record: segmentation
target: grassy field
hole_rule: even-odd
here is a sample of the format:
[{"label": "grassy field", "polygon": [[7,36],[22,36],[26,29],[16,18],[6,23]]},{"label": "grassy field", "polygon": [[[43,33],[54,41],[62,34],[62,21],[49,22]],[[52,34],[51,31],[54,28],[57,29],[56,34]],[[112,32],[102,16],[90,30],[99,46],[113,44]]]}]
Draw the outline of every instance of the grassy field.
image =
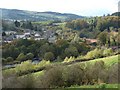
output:
[{"label": "grassy field", "polygon": [[[82,65],[87,67],[88,66],[95,65],[93,64],[97,61],[101,61],[100,60],[104,61],[104,63],[106,67],[107,68],[118,62],[118,55],[114,55],[116,56],[111,56],[103,58],[101,58],[89,61],[84,62],[80,62],[75,64],[68,65],[68,66],[77,65],[79,64],[80,65],[84,64]],[[31,75],[37,79],[37,77],[42,76],[40,75],[44,75],[44,71],[45,70],[34,73],[28,74]],[[99,85],[95,85],[97,86],[90,86],[91,88],[94,87],[99,87]],[[111,86],[115,87],[114,86],[113,84],[112,86],[108,84],[107,87],[110,87],[108,86],[113,87]],[[21,76],[24,77],[28,75],[26,75]],[[82,86],[85,87],[90,87],[88,86]],[[51,64],[52,64],[52,63],[51,62]],[[82,87],[81,86],[81,88],[82,88]]]},{"label": "grassy field", "polygon": [[[89,61],[82,62],[78,62],[73,64],[67,65],[64,66],[68,67],[66,66],[79,65],[83,65],[83,67],[86,67],[94,65],[96,61],[101,61],[101,59],[104,63],[106,67],[107,68],[108,68],[119,61],[118,58],[119,60],[118,56],[120,55],[113,55],[115,56],[111,56],[103,58],[96,59]],[[3,70],[3,74],[5,73],[8,74],[6,73],[11,73],[12,75],[13,71],[15,73],[16,72],[16,68],[13,68],[9,69]],[[58,63],[52,63],[49,65],[55,65],[62,64],[60,62]],[[34,76],[39,74],[41,71],[39,72],[33,73],[31,74],[36,74]],[[40,65],[39,64],[39,66],[40,66]]]},{"label": "grassy field", "polygon": [[53,21],[41,21],[39,22],[32,22],[32,24],[41,24],[45,25],[51,23]]},{"label": "grassy field", "polygon": [[85,90],[89,89],[87,90],[91,89],[89,90],[94,90],[95,87],[97,90],[100,89],[101,90],[106,89],[104,90],[109,89],[114,90],[118,90],[118,89],[120,86],[119,84],[102,84],[98,85],[91,85],[77,86],[72,86],[68,88],[60,89],[52,89],[55,90],[83,90],[81,89]]},{"label": "grassy field", "polygon": [[118,88],[120,86],[117,84],[102,84],[98,85],[87,85],[75,87],[69,87],[72,88]]},{"label": "grassy field", "polygon": [[[113,55],[115,56],[111,56],[103,58],[96,59],[88,61],[76,63],[74,64],[81,64],[79,65],[84,64],[85,66],[94,65],[96,61],[103,61],[106,67],[107,68],[113,65],[114,64],[119,62],[119,57],[118,56],[120,55]],[[71,65],[73,65],[72,63]]]},{"label": "grassy field", "polygon": [[40,77],[42,75],[44,75],[44,70],[42,71],[38,71],[40,72],[33,73],[26,75],[21,76],[18,78],[23,78],[27,77],[31,75],[33,77],[35,78],[33,79],[36,79]]},{"label": "grassy field", "polygon": [[[51,68],[55,68],[57,66],[61,65],[65,68],[64,69],[70,66],[79,65],[84,68],[88,67],[88,68],[95,64],[95,62],[103,60],[101,61],[103,61],[106,68],[112,67],[112,64],[113,66],[116,62],[117,64],[119,60],[117,59],[119,59],[118,56],[120,55],[113,55],[115,56],[111,56],[103,58],[96,59],[89,61],[81,62],[77,62],[69,65],[65,64],[67,65],[62,65],[62,63],[58,62],[53,63],[49,63],[50,66],[44,66],[50,69]],[[70,87],[62,89],[53,89],[56,90],[79,90],[81,87],[81,89],[84,88],[118,88],[118,84],[110,84],[100,83],[102,84],[92,85],[86,85],[82,86],[74,85]],[[25,74],[21,76],[16,76],[19,77],[17,78],[21,80],[22,79],[26,79],[27,81],[27,77],[29,79],[30,77],[30,81],[32,79],[36,81],[38,81],[41,76],[45,74],[45,70],[46,71],[48,70],[44,69],[40,71],[39,71],[32,73],[34,72],[26,74]],[[3,77],[4,75],[7,76],[12,75],[16,73],[17,73],[17,68],[10,68],[12,69],[7,69],[2,71],[3,73]],[[39,64],[39,66],[41,66],[45,64],[41,62],[43,64]],[[27,70],[26,68],[25,70]],[[28,71],[29,73],[29,70]]]}]

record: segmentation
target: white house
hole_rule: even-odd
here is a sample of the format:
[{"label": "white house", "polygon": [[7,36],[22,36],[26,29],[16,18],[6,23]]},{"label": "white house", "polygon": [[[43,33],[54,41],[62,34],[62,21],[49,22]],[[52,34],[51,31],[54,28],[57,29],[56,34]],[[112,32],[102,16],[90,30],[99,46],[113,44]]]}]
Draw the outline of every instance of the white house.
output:
[{"label": "white house", "polygon": [[18,32],[12,31],[6,31],[4,32],[8,35],[12,34],[16,34]]},{"label": "white house", "polygon": [[26,36],[24,35],[16,35],[17,40],[18,39],[23,38]]}]

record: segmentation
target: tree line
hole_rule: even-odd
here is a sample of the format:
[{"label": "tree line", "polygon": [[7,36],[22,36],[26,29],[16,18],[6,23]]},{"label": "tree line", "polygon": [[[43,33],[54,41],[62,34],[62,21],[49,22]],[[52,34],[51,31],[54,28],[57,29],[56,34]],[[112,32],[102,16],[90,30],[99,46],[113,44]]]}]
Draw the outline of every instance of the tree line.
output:
[{"label": "tree line", "polygon": [[72,56],[76,57],[83,54],[83,55],[87,53],[90,49],[90,46],[84,43],[80,43],[76,42],[71,44],[71,43],[66,40],[60,39],[62,40],[57,40],[56,43],[50,43],[46,40],[35,41],[35,40],[19,39],[20,40],[16,40],[11,43],[12,44],[7,44],[3,45],[2,50],[3,55],[2,53],[2,55],[4,59],[8,59],[5,61],[10,61],[10,57],[12,57],[11,61],[14,60],[16,60],[21,62],[22,61],[28,60],[33,58],[46,59],[44,60],[56,61],[54,60],[60,61],[64,59],[65,57],[69,57]]},{"label": "tree line", "polygon": [[[112,31],[118,32],[120,27],[119,22],[120,24],[120,19],[116,16],[105,16],[103,17],[98,17],[83,19],[74,20],[66,23],[66,27],[70,28],[70,29],[79,31],[80,33],[80,37],[97,38],[96,37],[97,35],[102,32],[105,31],[109,32]],[[93,35],[94,33],[94,37]]]}]

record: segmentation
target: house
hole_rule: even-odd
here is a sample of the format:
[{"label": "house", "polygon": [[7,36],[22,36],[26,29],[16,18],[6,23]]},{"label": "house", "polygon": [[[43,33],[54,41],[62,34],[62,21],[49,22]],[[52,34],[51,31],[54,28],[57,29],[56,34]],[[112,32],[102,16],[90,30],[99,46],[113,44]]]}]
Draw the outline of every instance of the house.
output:
[{"label": "house", "polygon": [[5,31],[6,35],[10,35],[15,34],[18,32],[12,31]]},{"label": "house", "polygon": [[84,39],[86,43],[89,44],[95,44],[95,46],[98,41],[97,39],[84,38],[83,41]]},{"label": "house", "polygon": [[54,36],[55,32],[56,31],[48,30],[46,31],[44,31],[44,33],[43,38],[48,39]]},{"label": "house", "polygon": [[58,26],[64,23],[54,23],[51,25],[56,26]]},{"label": "house", "polygon": [[55,43],[56,41],[56,36],[54,36],[49,38],[48,37],[48,41],[51,43]]},{"label": "house", "polygon": [[31,33],[29,32],[25,33],[23,34],[25,35],[31,35]]},{"label": "house", "polygon": [[20,35],[16,35],[16,39],[21,39],[19,38],[26,39],[31,39],[31,33],[30,32],[26,32],[26,33]]},{"label": "house", "polygon": [[16,40],[16,36],[14,35],[9,35],[9,36],[2,38],[4,42],[8,42],[9,41],[10,42],[14,40],[15,38]]},{"label": "house", "polygon": [[26,36],[24,35],[16,35],[16,39],[24,38]]},{"label": "house", "polygon": [[39,33],[36,33],[34,36],[35,41],[36,40],[39,40],[44,39],[44,37],[43,39]]},{"label": "house", "polygon": [[96,43],[97,41],[97,39],[87,39],[85,40],[89,43]]},{"label": "house", "polygon": [[39,37],[42,36],[38,33],[37,33],[33,36],[35,37]]}]

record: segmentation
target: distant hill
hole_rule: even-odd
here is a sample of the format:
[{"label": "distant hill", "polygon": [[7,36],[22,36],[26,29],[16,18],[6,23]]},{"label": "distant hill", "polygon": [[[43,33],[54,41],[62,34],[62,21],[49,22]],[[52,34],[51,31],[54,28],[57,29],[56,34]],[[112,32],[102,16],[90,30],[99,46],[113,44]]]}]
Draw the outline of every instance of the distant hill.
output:
[{"label": "distant hill", "polygon": [[52,12],[42,12],[28,11],[24,10],[10,9],[6,9],[0,8],[1,11],[2,9],[2,18],[4,19],[19,20],[25,20],[40,21],[55,20],[63,20],[61,21],[65,20],[63,21],[76,19],[83,18],[85,17],[81,16],[73,14],[62,13]]},{"label": "distant hill", "polygon": [[112,14],[110,15],[112,16],[120,16],[120,12],[116,12]]}]

